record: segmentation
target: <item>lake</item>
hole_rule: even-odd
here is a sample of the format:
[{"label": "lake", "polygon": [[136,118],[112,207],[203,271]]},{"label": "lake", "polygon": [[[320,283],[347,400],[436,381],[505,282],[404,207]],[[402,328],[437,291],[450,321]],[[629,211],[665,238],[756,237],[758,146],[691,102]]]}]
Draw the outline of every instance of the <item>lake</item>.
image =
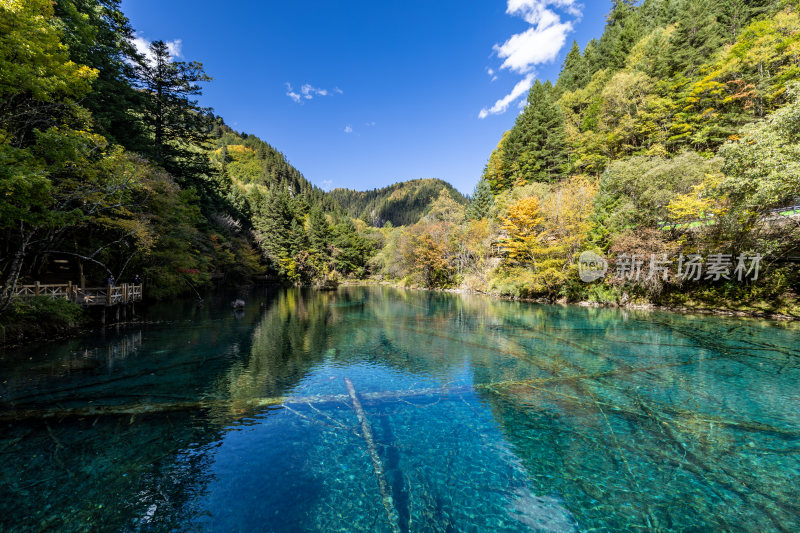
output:
[{"label": "lake", "polygon": [[346,286],[334,292],[269,288],[252,292],[242,313],[230,310],[229,298],[213,298],[199,309],[190,301],[150,306],[141,323],[3,353],[0,361],[0,528],[5,531],[575,531],[708,530],[800,531],[800,341],[798,325],[755,320],[505,302],[485,297]]}]

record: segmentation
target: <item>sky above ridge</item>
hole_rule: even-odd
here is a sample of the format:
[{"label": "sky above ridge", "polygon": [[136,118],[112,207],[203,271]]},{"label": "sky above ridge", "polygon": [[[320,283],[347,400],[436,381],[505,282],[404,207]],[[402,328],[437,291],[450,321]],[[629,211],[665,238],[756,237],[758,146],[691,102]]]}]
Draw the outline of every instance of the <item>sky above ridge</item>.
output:
[{"label": "sky above ridge", "polygon": [[212,108],[235,130],[257,135],[280,151],[313,183],[325,189],[343,187],[364,190],[414,178],[441,178],[465,193],[471,193],[489,157],[505,130],[511,127],[534,79],[555,80],[573,40],[581,46],[601,35],[611,1],[565,0],[395,1],[270,1],[243,0],[222,4],[201,0],[123,0],[122,7],[137,32],[138,46],[160,38],[169,43],[176,58],[201,61],[214,81],[205,85],[201,104]]}]

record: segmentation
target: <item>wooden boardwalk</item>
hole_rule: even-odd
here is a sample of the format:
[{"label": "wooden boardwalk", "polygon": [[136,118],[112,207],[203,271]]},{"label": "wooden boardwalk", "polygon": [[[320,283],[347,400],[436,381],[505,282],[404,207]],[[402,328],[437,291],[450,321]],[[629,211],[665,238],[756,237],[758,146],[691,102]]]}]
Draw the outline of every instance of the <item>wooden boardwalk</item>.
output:
[{"label": "wooden boardwalk", "polygon": [[42,284],[38,283],[27,285],[17,285],[11,297],[18,298],[30,298],[40,296],[50,297],[56,299],[65,299],[85,307],[94,306],[111,306],[132,303],[141,301],[143,293],[141,284],[137,285],[131,284],[122,284],[114,286],[83,288],[71,283],[63,284]]}]

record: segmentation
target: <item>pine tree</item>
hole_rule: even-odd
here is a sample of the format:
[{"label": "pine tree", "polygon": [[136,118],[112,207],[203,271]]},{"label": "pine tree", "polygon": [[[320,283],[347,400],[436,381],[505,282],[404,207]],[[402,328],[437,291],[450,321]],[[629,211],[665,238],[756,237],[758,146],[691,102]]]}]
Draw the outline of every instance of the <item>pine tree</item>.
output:
[{"label": "pine tree", "polygon": [[664,27],[677,21],[680,14],[682,12],[680,4],[682,0],[645,0],[642,4],[640,12],[644,26],[649,29]]},{"label": "pine tree", "polygon": [[366,272],[366,265],[372,250],[368,242],[362,237],[358,233],[353,221],[349,218],[345,218],[343,221],[335,225],[332,229],[332,243],[334,247],[333,259],[336,271],[346,275],[351,274],[361,278]]},{"label": "pine tree", "polygon": [[635,0],[614,0],[614,4],[611,12],[608,17],[605,30],[598,44],[599,53],[602,58],[600,68],[610,68],[615,70],[623,68],[628,54],[633,47],[643,35],[644,29],[641,17],[636,6]]},{"label": "pine tree", "polygon": [[478,220],[488,218],[491,209],[494,203],[494,196],[492,193],[491,186],[486,178],[481,178],[476,187],[470,203],[467,207],[466,213],[469,220]]},{"label": "pine tree", "polygon": [[601,53],[599,49],[599,42],[595,39],[591,39],[587,44],[583,52],[583,56],[585,60],[590,77],[599,70],[605,67]]},{"label": "pine tree", "polygon": [[719,47],[722,41],[723,27],[719,22],[716,13],[714,0],[693,0],[684,4],[685,13],[680,18],[676,29],[671,40],[669,59],[671,74],[682,74],[690,77],[696,74],[701,66],[708,61]]},{"label": "pine tree", "polygon": [[200,185],[186,182],[192,179],[196,180],[200,174],[207,172],[207,157],[192,148],[204,146],[209,139],[210,123],[206,109],[202,109],[192,97],[200,95],[202,91],[198,83],[212,80],[205,73],[201,63],[173,61],[167,45],[164,41],[156,41],[150,44],[150,58],[142,58],[137,68],[138,80],[147,95],[146,115],[145,119],[152,135],[150,155],[154,161],[163,166],[184,184]]},{"label": "pine tree", "polygon": [[326,259],[328,255],[327,247],[330,241],[331,230],[323,212],[319,205],[313,205],[309,212],[309,221],[308,238],[312,252],[317,254]]},{"label": "pine tree", "polygon": [[505,163],[506,159],[504,145],[507,140],[511,130],[507,130],[503,135],[495,150],[493,151],[485,168],[481,179],[487,181],[491,188],[492,194],[498,194],[504,189],[512,188],[513,184],[505,167]]},{"label": "pine tree", "polygon": [[284,190],[271,190],[264,196],[256,192],[251,198],[252,206],[255,215],[254,222],[256,237],[267,257],[280,272],[282,263],[294,255],[294,245],[296,240],[292,233],[297,230],[296,217],[289,194]]},{"label": "pine tree", "polygon": [[518,117],[504,144],[505,165],[510,171],[515,182],[553,182],[562,179],[567,171],[567,148],[565,142],[566,136],[563,115],[553,96],[553,88],[550,82],[542,83],[537,79],[529,93],[526,108]]},{"label": "pine tree", "polygon": [[588,65],[579,48],[577,41],[574,41],[571,49],[565,59],[560,76],[556,84],[556,93],[560,95],[565,92],[572,91],[584,88],[590,79],[590,75]]},{"label": "pine tree", "polygon": [[716,0],[715,8],[717,12],[718,21],[722,28],[721,34],[724,40],[728,43],[733,44],[739,36],[742,30],[749,22],[754,17],[765,12],[771,0]]}]

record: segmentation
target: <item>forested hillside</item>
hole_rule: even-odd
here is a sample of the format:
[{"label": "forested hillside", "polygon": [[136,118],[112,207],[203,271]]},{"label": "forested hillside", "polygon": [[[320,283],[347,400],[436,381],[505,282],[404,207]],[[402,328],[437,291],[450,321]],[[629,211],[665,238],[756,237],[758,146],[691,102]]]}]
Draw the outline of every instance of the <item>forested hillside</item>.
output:
[{"label": "forested hillside", "polygon": [[334,198],[349,216],[360,219],[375,227],[380,227],[390,221],[394,226],[409,225],[418,222],[441,192],[445,191],[460,204],[467,205],[467,199],[448,183],[437,179],[418,179],[393,184],[387,187],[365,191],[356,191],[349,189],[338,188],[329,192],[330,197]]},{"label": "forested hillside", "polygon": [[[431,287],[460,287],[518,297],[742,307],[787,311],[797,303],[798,217],[786,216],[781,208],[798,203],[800,196],[800,15],[797,0],[616,0],[602,35],[582,49],[574,44],[555,83],[536,81],[514,125],[497,143],[470,201],[441,180],[416,180],[362,193],[339,188],[328,194],[310,184],[277,150],[252,135],[235,132],[196,100],[211,78],[198,61],[177,61],[164,42],[154,41],[144,56],[132,46],[133,30],[115,0],[8,0],[0,7],[0,285],[11,287],[22,281],[47,280],[55,260],[69,264],[68,276],[96,285],[112,274],[121,282],[141,273],[151,298],[198,292],[214,279],[236,285],[268,273],[294,284],[329,284],[343,277],[372,277]],[[609,277],[589,284],[578,280],[577,254],[591,249],[610,259]],[[703,272],[694,280],[680,274],[686,257]],[[0,313],[13,307],[6,291],[0,298]],[[651,256],[661,258],[667,267],[652,271]]]},{"label": "forested hillside", "polygon": [[[333,200],[313,186],[272,147],[253,136],[236,133],[196,101],[209,77],[200,62],[175,60],[164,41],[154,41],[144,56],[132,46],[134,32],[115,0],[9,0],[0,7],[0,285],[10,288],[23,281],[48,280],[56,258],[71,281],[100,285],[112,274],[121,283],[139,274],[144,278],[148,297],[161,298],[183,293],[196,293],[216,278],[227,284],[249,283],[253,276],[273,272],[292,282],[305,283],[339,274],[363,276],[370,246]],[[0,298],[0,313],[12,304],[7,291]]]},{"label": "forested hillside", "polygon": [[[448,212],[410,228],[385,235],[390,246],[381,252],[378,270],[388,277],[400,277],[430,286],[461,286],[515,296],[608,302],[650,301],[660,303],[775,310],[796,308],[798,288],[798,218],[779,214],[782,207],[796,204],[800,195],[800,16],[797,1],[689,0],[615,0],[602,36],[581,49],[574,44],[555,83],[536,81],[513,128],[499,140],[466,211],[452,204]],[[583,250],[595,250],[611,260],[608,278],[587,285],[578,279],[577,255]],[[689,259],[697,264],[698,275],[689,279],[681,269]],[[660,259],[652,271],[652,256]]]}]

